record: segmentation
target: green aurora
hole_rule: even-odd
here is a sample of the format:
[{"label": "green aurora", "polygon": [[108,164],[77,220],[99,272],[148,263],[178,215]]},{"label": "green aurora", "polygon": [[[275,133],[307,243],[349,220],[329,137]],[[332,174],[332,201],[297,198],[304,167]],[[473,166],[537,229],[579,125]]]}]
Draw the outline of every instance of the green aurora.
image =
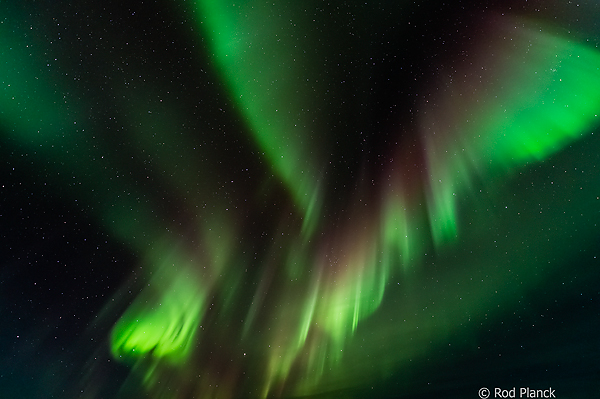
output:
[{"label": "green aurora", "polygon": [[[454,334],[477,335],[472,323],[500,317],[523,296],[545,280],[530,263],[558,263],[572,256],[565,247],[576,242],[594,243],[594,230],[568,225],[579,209],[596,211],[586,226],[597,226],[597,170],[585,177],[594,190],[571,187],[567,176],[553,166],[544,169],[552,183],[566,188],[574,202],[562,213],[546,191],[510,195],[510,185],[524,181],[549,159],[567,171],[566,151],[577,145],[599,150],[591,131],[600,124],[600,50],[525,18],[489,19],[488,36],[472,46],[475,56],[454,64],[442,89],[422,97],[414,129],[424,144],[425,170],[416,186],[401,171],[408,149],[400,147],[381,173],[386,184],[374,201],[369,189],[358,189],[344,220],[328,221],[323,190],[329,143],[314,113],[327,112],[327,102],[314,93],[328,90],[316,60],[305,53],[315,34],[298,35],[312,22],[292,5],[278,9],[270,3],[251,1],[235,5],[202,0],[186,11],[194,14],[197,38],[205,38],[209,56],[261,158],[294,202],[282,214],[256,273],[250,275],[254,259],[242,242],[244,209],[220,190],[225,184],[210,171],[220,167],[208,148],[196,149],[198,143],[182,134],[186,128],[172,123],[186,113],[175,105],[149,105],[145,98],[160,90],[145,82],[135,94],[117,90],[120,108],[132,142],[111,157],[103,150],[109,145],[96,138],[102,131],[81,116],[93,105],[77,100],[65,79],[54,73],[41,54],[4,24],[0,24],[1,126],[6,137],[48,164],[49,182],[69,188],[63,194],[67,200],[88,204],[93,219],[139,256],[147,282],[113,326],[108,339],[111,356],[133,369],[127,384],[140,384],[151,399],[265,397],[314,395],[361,386],[390,375],[418,358],[424,358]],[[500,231],[515,225],[518,231],[498,244],[478,244],[491,224]],[[135,177],[119,171],[146,166],[146,157],[155,160],[146,167],[157,183],[138,184]],[[181,201],[165,207],[150,196],[155,184]],[[562,227],[551,231],[547,242],[528,238],[533,232],[549,229],[554,222]],[[530,241],[527,251],[508,257],[507,250]],[[456,252],[461,248],[480,248],[458,262]],[[554,212],[532,216],[545,200]],[[87,177],[82,185],[72,183],[74,173]],[[507,256],[511,267],[500,267],[495,260]],[[551,245],[566,235],[564,248]],[[445,290],[438,289],[435,281],[446,279]],[[514,208],[524,208],[518,215],[505,213]],[[173,217],[171,206],[185,209]],[[428,268],[435,263],[441,271],[436,274]],[[227,350],[210,342],[227,342]],[[553,273],[551,266],[541,266],[544,273]],[[506,204],[493,215],[488,210]],[[205,187],[193,190],[199,180]],[[205,135],[209,129],[195,126]]]},{"label": "green aurora", "polygon": [[[488,76],[500,81],[515,82],[499,88],[473,85],[473,74],[482,73],[471,66],[459,66],[456,75],[467,77],[448,84],[444,92],[430,98],[436,107],[430,110],[425,104],[421,123],[432,180],[426,184],[428,218],[436,248],[459,238],[457,208],[465,194],[476,186],[475,181],[488,181],[512,173],[530,162],[541,162],[582,136],[598,122],[595,112],[600,105],[600,52],[555,35],[521,28],[514,32],[510,48],[500,41],[492,44],[493,51],[504,56],[500,62],[490,62],[491,56],[482,51],[477,61]],[[367,224],[353,220],[326,244],[318,245],[314,257],[301,259],[299,278],[287,283],[278,302],[287,304],[283,314],[276,310],[269,324],[276,333],[268,337],[262,387],[257,391],[260,397],[266,397],[281,389],[296,368],[296,387],[291,393],[306,395],[324,389],[325,370],[343,370],[344,351],[357,327],[381,305],[388,281],[399,272],[398,266],[416,266],[420,260],[413,257],[421,251],[418,227],[426,221],[410,219],[418,205],[392,192],[403,192],[401,178],[383,199],[380,216],[357,210],[358,220],[367,219]],[[257,43],[248,32],[258,19],[271,19],[266,6],[223,7],[211,2],[200,2],[199,14],[211,41],[215,59],[259,146],[265,153],[273,169],[292,192],[305,221],[316,218],[320,212],[313,199],[318,195],[318,181],[315,177],[319,156],[308,149],[319,147],[301,142],[306,135],[292,129],[304,105],[299,100],[308,94],[288,95],[290,84],[298,75],[296,68],[275,67],[286,63],[275,42]],[[145,331],[130,321],[137,333],[131,335],[129,347],[162,348],[151,334],[147,343],[137,341]],[[183,316],[175,314],[176,319],[165,317],[163,330],[168,331],[170,323],[183,323]],[[313,228],[301,231],[305,242],[316,233],[313,221]],[[126,341],[116,328],[113,346]],[[457,328],[447,319],[444,329],[449,332]],[[274,23],[269,29],[286,32],[285,28]],[[300,244],[300,252],[310,251],[309,245]],[[306,61],[299,68],[311,70],[310,62]],[[331,371],[330,378],[348,380]],[[499,33],[509,28],[501,25],[497,27]],[[177,292],[187,292],[183,286]],[[199,323],[197,315],[191,321]]]}]

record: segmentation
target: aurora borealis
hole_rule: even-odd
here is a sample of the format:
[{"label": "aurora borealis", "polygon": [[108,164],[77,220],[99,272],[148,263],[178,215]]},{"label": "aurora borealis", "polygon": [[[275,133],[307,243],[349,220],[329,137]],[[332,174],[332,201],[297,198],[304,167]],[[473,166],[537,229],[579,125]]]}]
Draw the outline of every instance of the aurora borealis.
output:
[{"label": "aurora borealis", "polygon": [[107,398],[476,398],[481,387],[510,387],[553,388],[559,398],[596,397],[600,392],[599,289],[600,129],[600,6],[594,2],[491,1],[472,4],[436,2],[211,1],[105,2],[0,2],[0,153],[3,158],[0,187],[0,231],[2,236],[0,398]]}]

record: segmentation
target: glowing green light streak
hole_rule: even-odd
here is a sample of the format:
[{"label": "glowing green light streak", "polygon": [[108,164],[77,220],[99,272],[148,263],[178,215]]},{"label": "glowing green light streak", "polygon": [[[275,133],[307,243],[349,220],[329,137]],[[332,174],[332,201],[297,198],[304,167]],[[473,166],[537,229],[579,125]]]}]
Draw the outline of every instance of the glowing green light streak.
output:
[{"label": "glowing green light streak", "polygon": [[407,216],[406,203],[397,196],[388,195],[384,199],[384,207],[380,218],[381,230],[381,239],[383,248],[382,259],[383,264],[388,267],[394,264],[400,264],[406,267],[409,265],[408,259],[418,253],[417,238],[416,231],[409,230],[409,222]]},{"label": "glowing green light streak", "polygon": [[[377,241],[373,239],[373,232],[367,229],[363,236],[356,234],[349,234],[344,242],[335,273],[328,276],[328,282],[321,287],[322,297],[315,318],[317,324],[327,332],[331,338],[331,348],[329,352],[329,359],[338,359],[341,351],[346,341],[355,331],[360,321],[372,314],[381,304],[385,290],[385,284],[389,277],[389,269],[379,261],[376,255]],[[359,241],[358,245],[355,241]]]},{"label": "glowing green light streak", "polygon": [[[358,325],[358,324],[360,313],[360,302],[359,298],[361,298],[357,295],[355,296],[354,305],[354,310],[352,322],[352,329],[353,333]],[[358,280],[356,290],[359,291],[360,289],[360,283]]]},{"label": "glowing green light streak", "polygon": [[290,45],[293,35],[288,24],[284,23],[284,19],[273,16],[269,4],[251,1],[241,5],[231,5],[223,2],[204,0],[198,3],[198,23],[209,37],[214,59],[242,113],[248,122],[254,138],[276,172],[290,190],[296,204],[304,213],[304,237],[310,236],[316,227],[320,206],[318,183],[319,179],[315,161],[318,157],[320,141],[314,139],[311,130],[312,119],[304,115],[314,104],[315,99],[310,90],[303,88],[301,77],[312,77],[309,62],[303,53],[295,46]]},{"label": "glowing green light streak", "polygon": [[313,285],[313,288],[308,300],[306,300],[304,304],[301,318],[300,327],[298,337],[298,348],[300,348],[305,344],[314,316],[316,306],[317,302],[317,296],[318,292],[317,285]]},{"label": "glowing green light streak", "polygon": [[[498,173],[522,166],[529,161],[541,161],[582,136],[598,119],[597,115],[600,104],[600,52],[557,36],[525,30],[511,43],[514,47],[500,46],[510,61],[488,67],[490,75],[499,77],[507,86],[498,90],[489,90],[484,87],[471,87],[478,79],[465,69],[466,80],[450,84],[448,90],[437,103],[442,105],[441,109],[428,110],[422,124],[426,140],[431,180],[428,195],[428,202],[433,239],[437,245],[457,237],[457,196],[466,190],[476,176],[484,180]],[[482,58],[481,63],[488,66],[489,61]],[[522,60],[516,56],[524,53]]]},{"label": "glowing green light streak", "polygon": [[169,276],[166,272],[161,278],[156,279],[149,285],[155,289],[146,289],[127,310],[115,326],[111,335],[111,350],[115,358],[123,357],[133,359],[142,358],[149,354],[157,358],[163,358],[176,363],[180,363],[188,357],[195,343],[195,337],[204,309],[204,294],[196,281],[185,273],[180,271]]}]

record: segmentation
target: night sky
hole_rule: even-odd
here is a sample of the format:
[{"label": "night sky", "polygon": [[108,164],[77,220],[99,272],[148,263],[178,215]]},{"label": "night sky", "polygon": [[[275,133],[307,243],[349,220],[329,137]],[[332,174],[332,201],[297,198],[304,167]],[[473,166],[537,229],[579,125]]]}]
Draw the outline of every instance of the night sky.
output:
[{"label": "night sky", "polygon": [[313,398],[483,398],[481,388],[507,390],[552,390],[557,398],[600,398],[600,4],[595,1],[290,1],[221,0],[88,1],[9,1],[0,3],[0,398],[164,399]]}]

